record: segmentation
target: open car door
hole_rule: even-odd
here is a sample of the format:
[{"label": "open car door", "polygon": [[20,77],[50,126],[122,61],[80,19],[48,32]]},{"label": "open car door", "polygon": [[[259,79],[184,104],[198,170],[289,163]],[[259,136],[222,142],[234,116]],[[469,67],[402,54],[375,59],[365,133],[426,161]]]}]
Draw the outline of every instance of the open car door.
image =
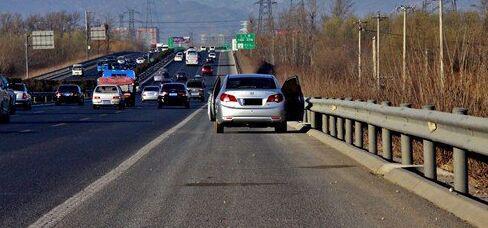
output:
[{"label": "open car door", "polygon": [[220,91],[222,83],[222,81],[221,77],[217,76],[216,80],[214,83],[213,88],[210,95],[208,102],[208,114],[210,121],[214,122],[216,119],[215,101]]},{"label": "open car door", "polygon": [[304,99],[303,95],[298,76],[294,76],[287,79],[284,83],[282,87],[282,91],[286,102],[285,106],[286,110],[286,117],[287,121],[300,121],[303,119],[304,109]]}]

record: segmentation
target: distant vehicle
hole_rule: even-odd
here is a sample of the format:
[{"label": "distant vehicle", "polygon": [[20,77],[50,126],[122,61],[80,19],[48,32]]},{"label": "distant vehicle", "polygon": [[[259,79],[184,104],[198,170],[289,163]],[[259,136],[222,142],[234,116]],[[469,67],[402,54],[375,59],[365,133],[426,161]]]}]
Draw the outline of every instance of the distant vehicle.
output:
[{"label": "distant vehicle", "polygon": [[8,91],[9,84],[6,78],[2,76],[0,76],[0,123],[8,123],[10,120],[10,115],[12,106],[11,103],[13,102],[11,97]]},{"label": "distant vehicle", "polygon": [[32,96],[30,95],[28,90],[25,84],[23,83],[14,83],[16,84],[11,84],[10,87],[14,92],[16,95],[16,100],[15,104],[19,107],[19,106],[24,108],[26,110],[31,110],[32,106]]},{"label": "distant vehicle", "polygon": [[183,61],[184,55],[182,52],[179,52],[175,55],[174,60],[176,62],[178,62]]},{"label": "distant vehicle", "polygon": [[142,93],[142,102],[151,101],[157,101],[159,95],[160,87],[158,86],[145,86]]},{"label": "distant vehicle", "polygon": [[189,80],[186,85],[189,91],[190,98],[194,98],[199,99],[202,103],[205,99],[205,85],[203,81],[201,80],[195,79],[191,79],[193,80]]},{"label": "distant vehicle", "polygon": [[124,97],[124,104],[127,106],[135,107],[135,100],[137,89],[137,84],[135,80],[136,78],[135,72],[132,70],[110,70],[104,72],[103,76],[97,79],[97,85],[117,85],[122,90]]},{"label": "distant vehicle", "polygon": [[161,49],[163,52],[169,50],[169,46],[165,44],[163,46],[162,44],[162,49]]},{"label": "distant vehicle", "polygon": [[120,110],[124,109],[125,105],[125,98],[122,89],[117,85],[97,85],[95,89],[94,90],[92,98],[92,103],[93,109],[98,109],[102,106],[111,106],[115,107]]},{"label": "distant vehicle", "polygon": [[209,51],[215,51],[216,50],[215,46],[211,46],[209,49]]},{"label": "distant vehicle", "polygon": [[175,76],[175,81],[181,83],[186,83],[188,79],[186,73],[184,72],[178,72]]},{"label": "distant vehicle", "polygon": [[208,50],[207,49],[205,46],[201,46],[200,48],[200,52],[204,52]]},{"label": "distant vehicle", "polygon": [[208,55],[209,58],[216,59],[216,53],[214,52],[210,52]]},{"label": "distant vehicle", "polygon": [[76,103],[79,105],[84,105],[84,95],[81,89],[78,85],[70,84],[63,84],[65,85],[60,85],[57,89],[55,93],[55,105],[59,105],[63,103]]},{"label": "distant vehicle", "polygon": [[79,64],[74,64],[72,67],[72,76],[83,76],[84,72],[84,70],[83,65]]},{"label": "distant vehicle", "polygon": [[224,133],[224,127],[236,127],[240,126],[257,127],[274,127],[276,132],[286,132],[287,128],[287,121],[297,121],[302,117],[304,101],[299,82],[298,77],[293,77],[286,80],[282,87],[279,86],[278,81],[273,75],[255,74],[241,74],[237,75],[227,75],[222,79],[218,77],[214,85],[214,87],[209,99],[208,109],[209,119],[215,122],[215,128],[217,133]]},{"label": "distant vehicle", "polygon": [[194,76],[194,79],[203,80],[203,77],[200,75],[198,74]]},{"label": "distant vehicle", "polygon": [[193,47],[189,47],[184,53],[186,58],[186,56],[187,56],[189,52],[196,52],[197,50]]},{"label": "distant vehicle", "polygon": [[108,61],[110,60],[104,59],[106,60],[101,60],[103,61],[98,62],[97,67],[97,71],[99,76],[101,76],[105,70],[109,70],[112,69],[113,63],[113,62]]},{"label": "distant vehicle", "polygon": [[216,60],[214,58],[208,57],[207,57],[205,62],[208,63],[212,63]]},{"label": "distant vehicle", "polygon": [[209,65],[204,65],[201,70],[203,75],[208,76],[214,75],[213,74],[213,70],[211,66]]},{"label": "distant vehicle", "polygon": [[125,64],[126,62],[126,57],[124,56],[121,56],[117,57],[117,63],[120,64]]},{"label": "distant vehicle", "polygon": [[198,65],[199,63],[199,56],[197,52],[195,51],[189,51],[186,56],[186,65]]},{"label": "distant vehicle", "polygon": [[153,81],[156,82],[160,82],[164,80],[162,79],[167,79],[171,78],[167,70],[165,69],[164,69],[157,71],[153,76]]},{"label": "distant vehicle", "polygon": [[179,105],[187,107],[185,108],[190,108],[190,102],[188,90],[185,84],[179,83],[167,83],[162,85],[160,93],[158,97],[158,108],[160,109],[164,107],[162,106],[169,105],[175,105],[179,106]]},{"label": "distant vehicle", "polygon": [[6,76],[4,76],[0,75],[0,79],[2,82],[2,84],[6,85],[6,89],[5,89],[10,98],[9,101],[10,101],[9,106],[9,113],[10,115],[14,115],[16,112],[16,95],[14,91],[10,88],[10,84]]},{"label": "distant vehicle", "polygon": [[136,63],[138,64],[142,64],[146,61],[144,57],[139,57],[136,59]]},{"label": "distant vehicle", "polygon": [[115,63],[117,61],[115,57],[116,56],[108,56],[105,58],[107,62],[111,63]]}]

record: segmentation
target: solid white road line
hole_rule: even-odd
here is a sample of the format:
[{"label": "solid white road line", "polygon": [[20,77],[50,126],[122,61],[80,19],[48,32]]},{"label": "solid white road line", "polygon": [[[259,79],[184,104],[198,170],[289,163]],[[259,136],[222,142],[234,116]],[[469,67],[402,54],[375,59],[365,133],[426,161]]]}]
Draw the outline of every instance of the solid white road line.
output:
[{"label": "solid white road line", "polygon": [[182,121],[172,128],[168,130],[143,147],[133,155],[118,166],[76,194],[41,217],[34,223],[28,227],[53,227],[65,218],[69,214],[104,188],[126,172],[129,169],[133,166],[141,159],[152,151],[156,147],[171,135],[185,125],[201,111],[206,107],[204,106],[195,111]]},{"label": "solid white road line", "polygon": [[61,123],[57,124],[51,126],[53,127],[57,127],[66,125],[66,123]]},{"label": "solid white road line", "polygon": [[80,119],[80,121],[86,121],[92,119],[88,117]]}]

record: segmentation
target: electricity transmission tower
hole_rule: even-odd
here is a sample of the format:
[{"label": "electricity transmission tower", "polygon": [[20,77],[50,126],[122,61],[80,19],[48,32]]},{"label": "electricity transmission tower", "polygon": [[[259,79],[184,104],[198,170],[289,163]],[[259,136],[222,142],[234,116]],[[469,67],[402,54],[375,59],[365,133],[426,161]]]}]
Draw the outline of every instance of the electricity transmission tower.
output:
[{"label": "electricity transmission tower", "polygon": [[130,40],[135,40],[136,33],[135,24],[135,14],[140,14],[139,12],[133,9],[130,9],[124,13],[127,13],[128,15],[128,23],[129,21],[128,30],[128,35]]},{"label": "electricity transmission tower", "polygon": [[276,2],[272,0],[260,0],[255,3],[255,4],[259,5],[258,25],[257,32],[257,33],[261,34],[262,33],[268,33],[273,31],[274,30],[273,11],[272,6],[273,8],[273,4],[276,4]]},{"label": "electricity transmission tower", "polygon": [[147,30],[148,28],[153,26],[153,14],[152,9],[156,7],[155,6],[154,0],[146,0],[146,7],[145,24],[145,29]]}]

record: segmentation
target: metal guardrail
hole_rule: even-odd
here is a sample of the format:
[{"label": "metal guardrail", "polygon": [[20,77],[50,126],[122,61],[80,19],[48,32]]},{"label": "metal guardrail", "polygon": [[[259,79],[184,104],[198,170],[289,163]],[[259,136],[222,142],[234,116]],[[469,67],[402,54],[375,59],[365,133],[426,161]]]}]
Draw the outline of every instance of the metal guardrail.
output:
[{"label": "metal guardrail", "polygon": [[170,53],[157,63],[145,70],[143,73],[139,74],[139,82],[143,82],[145,81],[150,77],[157,71],[174,58],[175,53]]},{"label": "metal guardrail", "polygon": [[373,101],[367,102],[335,99],[306,98],[304,122],[310,122],[312,128],[319,129],[325,133],[363,149],[363,130],[367,124],[368,140],[368,151],[374,154],[378,154],[377,149],[378,145],[377,134],[381,131],[382,158],[389,161],[393,161],[392,144],[392,133],[396,132],[401,135],[401,157],[403,165],[413,165],[413,157],[412,137],[419,138],[423,141],[424,176],[432,180],[437,180],[435,147],[437,142],[453,147],[454,189],[460,193],[469,194],[468,187],[468,174],[467,153],[473,153],[488,157],[488,118],[475,117],[466,115],[468,110],[461,108],[455,108],[452,113],[439,112],[434,110],[434,106],[429,105],[419,109],[412,109],[409,104],[403,104],[399,107],[392,107],[388,101],[378,105]]}]

